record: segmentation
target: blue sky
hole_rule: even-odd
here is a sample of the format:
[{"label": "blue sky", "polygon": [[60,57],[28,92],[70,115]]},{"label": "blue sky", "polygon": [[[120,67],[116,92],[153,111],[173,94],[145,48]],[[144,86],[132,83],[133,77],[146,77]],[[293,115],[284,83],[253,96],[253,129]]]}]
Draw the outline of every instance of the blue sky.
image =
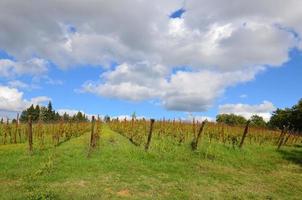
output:
[{"label": "blue sky", "polygon": [[[281,3],[276,8],[273,1],[251,3],[254,9],[249,11],[236,13],[226,4],[221,2],[204,2],[210,12],[202,8],[199,1],[157,1],[151,2],[143,1],[139,4],[117,0],[112,2],[76,3],[64,11],[64,3],[46,1],[49,8],[55,8],[58,12],[50,19],[48,10],[44,10],[42,5],[34,4],[23,11],[28,15],[19,21],[12,20],[13,16],[21,19],[17,9],[22,3],[15,1],[9,1],[0,8],[3,14],[0,18],[0,26],[4,27],[0,32],[0,117],[16,114],[32,103],[45,104],[51,99],[55,109],[72,112],[76,110],[83,111],[88,114],[107,114],[111,116],[130,115],[134,112],[139,116],[158,118],[190,118],[192,114],[198,118],[213,118],[220,113],[233,113],[242,115],[247,118],[256,113],[268,119],[272,111],[278,107],[282,108],[293,106],[301,97],[302,74],[301,29],[302,13],[295,9],[301,2]],[[244,2],[237,1],[238,10],[247,6]],[[294,10],[291,14],[283,12],[284,7]],[[124,7],[124,13],[119,12],[118,7]],[[35,14],[31,9],[42,11]],[[221,6],[218,10],[216,3]]]},{"label": "blue sky", "polygon": [[[188,112],[172,111],[168,111],[155,102],[151,100],[136,102],[103,97],[84,93],[77,91],[86,80],[96,80],[104,70],[100,67],[88,67],[90,66],[79,67],[69,70],[65,70],[59,69],[55,66],[51,66],[49,70],[48,76],[55,80],[63,82],[55,85],[43,83],[39,84],[40,88],[28,90],[24,90],[24,98],[29,99],[38,96],[47,96],[51,97],[55,109],[63,109],[79,110],[94,114],[108,114],[112,116],[129,115],[134,112],[142,116],[159,118],[163,117],[172,118],[187,118]],[[218,108],[219,105],[228,103],[235,104],[239,103],[248,104],[258,104],[265,100],[271,101],[275,106],[280,108],[289,107],[296,103],[301,98],[302,72],[302,53],[294,49],[290,54],[291,60],[278,68],[271,68],[264,71],[257,75],[255,79],[245,83],[226,89],[225,94],[218,98],[210,109],[204,112],[193,112],[193,115],[215,117],[219,111]],[[32,77],[24,77],[18,79],[26,82],[31,82]],[[3,51],[0,58],[10,58]],[[1,79],[1,84],[5,85],[9,79]]]}]

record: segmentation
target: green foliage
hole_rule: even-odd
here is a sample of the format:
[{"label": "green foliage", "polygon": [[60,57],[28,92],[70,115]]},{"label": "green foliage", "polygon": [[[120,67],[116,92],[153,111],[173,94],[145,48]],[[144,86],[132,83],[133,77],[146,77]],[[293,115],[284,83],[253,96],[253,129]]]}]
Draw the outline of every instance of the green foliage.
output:
[{"label": "green foliage", "polygon": [[72,116],[71,116],[66,113],[65,113],[61,116],[59,113],[54,110],[51,102],[49,102],[47,106],[48,107],[43,106],[35,105],[37,106],[32,105],[28,108],[26,110],[22,111],[20,118],[20,122],[27,122],[28,120],[28,116],[31,115],[32,117],[32,121],[35,122],[41,121],[44,122],[54,122],[59,121],[62,119],[65,121],[70,121],[87,122],[88,120],[87,116],[84,114],[80,112]]},{"label": "green foliage", "polygon": [[301,132],[302,130],[302,98],[298,103],[291,108],[279,109],[273,112],[273,114],[268,124],[269,124],[269,127],[274,128],[282,129],[286,128],[293,131]]},{"label": "green foliage", "polygon": [[292,110],[292,117],[291,121],[294,126],[294,129],[297,131],[302,131],[302,98],[297,104],[293,106],[291,110]]},{"label": "green foliage", "polygon": [[52,107],[52,104],[53,103],[49,102],[47,107],[47,111],[46,116],[47,114],[47,121],[53,121],[55,117],[55,112]]},{"label": "green foliage", "polygon": [[220,114],[216,116],[216,121],[220,123],[225,123],[225,124],[234,126],[237,125],[242,125],[246,124],[247,120],[243,117],[238,115],[232,114]]},{"label": "green foliage", "polygon": [[267,124],[266,123],[263,118],[263,117],[257,115],[253,115],[250,120],[250,125],[257,127],[266,127]]},{"label": "green foliage", "polygon": [[39,105],[36,105],[36,107],[33,106],[35,105],[31,105],[29,108],[23,111],[22,112],[20,117],[20,121],[23,122],[24,122],[28,121],[28,117],[31,116],[33,122],[37,122],[39,120],[40,114],[40,109]]},{"label": "green foliage", "polygon": [[110,122],[110,116],[108,115],[107,114],[104,118],[104,120],[106,123]]},{"label": "green foliage", "polygon": [[241,150],[235,149],[214,140],[210,143],[206,134],[200,144],[200,148],[196,152],[192,152],[188,142],[179,145],[175,145],[174,139],[162,140],[155,136],[152,141],[153,148],[147,153],[142,149],[133,145],[124,137],[112,131],[105,124],[100,142],[100,148],[95,151],[90,158],[87,158],[87,148],[90,137],[90,131],[79,137],[73,138],[59,146],[37,153],[32,156],[24,153],[28,147],[24,144],[16,145],[0,145],[0,200],[19,199],[97,199],[202,199],[301,199],[302,193],[302,182],[301,163],[302,147],[286,147],[281,151],[276,151],[274,146],[267,144],[262,145],[246,143],[245,148]]},{"label": "green foliage", "polygon": [[275,111],[273,113],[269,122],[269,127],[274,128],[283,129],[285,127],[289,127],[291,123],[290,124],[291,114],[291,110],[287,108],[285,109],[278,109]]}]

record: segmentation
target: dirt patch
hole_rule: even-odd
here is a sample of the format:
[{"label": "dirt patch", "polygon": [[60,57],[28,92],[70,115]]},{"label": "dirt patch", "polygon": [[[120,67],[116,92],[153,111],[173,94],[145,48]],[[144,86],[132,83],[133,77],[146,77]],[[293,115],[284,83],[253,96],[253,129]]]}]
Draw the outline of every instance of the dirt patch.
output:
[{"label": "dirt patch", "polygon": [[53,185],[57,186],[55,185],[68,186],[68,187],[71,186],[86,187],[89,185],[89,182],[83,180],[80,180],[76,181],[68,181],[61,183],[57,183]]},{"label": "dirt patch", "polygon": [[5,179],[4,181],[4,179],[0,179],[0,185],[14,185],[19,184],[19,181],[17,180],[9,180]]},{"label": "dirt patch", "polygon": [[127,197],[131,196],[131,195],[129,190],[125,189],[126,190],[122,190],[118,192],[117,193],[118,196]]}]

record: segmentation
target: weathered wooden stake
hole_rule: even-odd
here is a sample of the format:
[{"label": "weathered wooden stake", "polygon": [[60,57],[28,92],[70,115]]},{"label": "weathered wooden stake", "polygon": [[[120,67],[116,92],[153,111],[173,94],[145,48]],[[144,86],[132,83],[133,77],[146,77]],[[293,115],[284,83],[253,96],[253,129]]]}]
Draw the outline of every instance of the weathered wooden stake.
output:
[{"label": "weathered wooden stake", "polygon": [[90,147],[93,148],[95,147],[95,118],[96,117],[92,116],[91,125],[92,123],[91,128],[91,136],[90,143]]},{"label": "weathered wooden stake", "polygon": [[17,134],[18,130],[19,116],[19,112],[17,115],[16,125],[16,129],[14,133],[14,144],[18,143],[17,142]]},{"label": "weathered wooden stake", "polygon": [[284,139],[286,135],[287,134],[283,134],[283,135],[278,144],[277,150],[279,150],[281,147],[284,141]]},{"label": "weathered wooden stake", "polygon": [[277,146],[280,142],[280,141],[284,134],[285,133],[285,129],[282,129],[282,130],[280,134],[276,143]]},{"label": "weathered wooden stake", "polygon": [[244,143],[244,139],[245,140],[247,133],[248,135],[248,130],[250,122],[249,120],[248,120],[245,127],[244,133],[243,133],[241,141],[239,145],[239,148],[243,148],[242,147]]},{"label": "weathered wooden stake", "polygon": [[28,117],[28,136],[29,148],[29,152],[32,153],[33,149],[33,142],[32,127],[32,118],[30,114]]},{"label": "weathered wooden stake", "polygon": [[145,146],[145,150],[148,151],[151,141],[153,129],[153,127],[155,120],[153,119],[151,119],[150,124],[150,128],[148,137],[147,142]]},{"label": "weathered wooden stake", "polygon": [[7,132],[9,136],[11,145],[13,143],[12,130],[9,124],[9,118],[7,118],[7,123],[6,121],[7,128]]},{"label": "weathered wooden stake", "polygon": [[7,135],[9,130],[8,125],[8,124],[7,122],[4,126],[4,131],[3,140],[3,144],[6,144],[7,140]]},{"label": "weathered wooden stake", "polygon": [[285,129],[284,133],[280,139],[277,147],[277,150],[280,150],[281,147],[285,142],[287,132]]},{"label": "weathered wooden stake", "polygon": [[198,144],[202,135],[203,130],[206,123],[206,121],[203,121],[200,127],[196,138],[195,136],[191,144],[191,146],[193,151],[197,149]]}]

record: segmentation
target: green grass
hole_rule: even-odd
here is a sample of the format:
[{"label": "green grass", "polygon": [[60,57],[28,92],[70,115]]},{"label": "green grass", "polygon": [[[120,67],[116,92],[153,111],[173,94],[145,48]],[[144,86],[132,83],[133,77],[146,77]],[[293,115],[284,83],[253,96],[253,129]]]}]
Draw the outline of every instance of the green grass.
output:
[{"label": "green grass", "polygon": [[146,153],[142,147],[136,147],[122,136],[109,130],[105,126],[99,147],[87,158],[89,137],[88,133],[80,137],[72,139],[55,148],[49,148],[43,151],[36,150],[32,156],[28,155],[26,144],[10,145],[0,145],[0,199],[145,199],[302,199],[302,147],[285,147],[280,151],[276,151],[274,146],[263,146],[246,144],[242,150],[234,149],[230,146],[216,143],[209,143],[204,137],[197,151],[192,153],[189,144],[178,145],[171,140],[161,141],[155,138],[151,143],[150,151]]}]

